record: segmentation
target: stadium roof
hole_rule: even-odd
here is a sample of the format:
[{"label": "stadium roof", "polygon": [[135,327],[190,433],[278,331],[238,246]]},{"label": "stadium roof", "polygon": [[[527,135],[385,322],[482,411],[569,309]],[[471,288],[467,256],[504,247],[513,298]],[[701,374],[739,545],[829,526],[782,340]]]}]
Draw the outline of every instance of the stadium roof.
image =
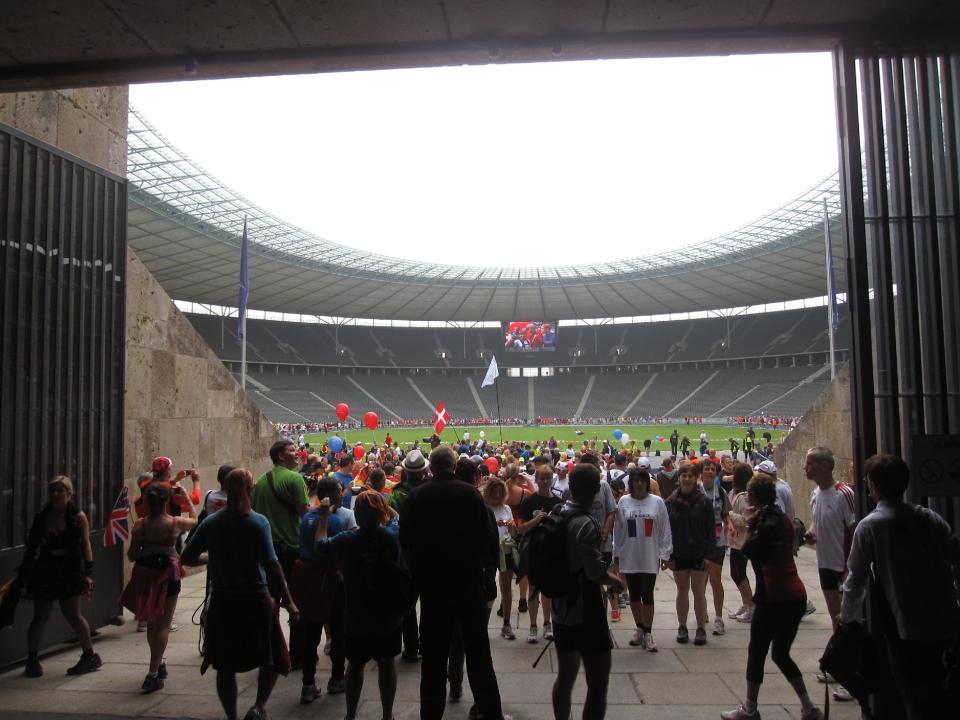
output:
[{"label": "stadium roof", "polygon": [[[272,215],[225,186],[164,139],[135,109],[130,111],[128,136],[129,244],[174,299],[229,306],[236,304],[239,269],[239,246],[245,217],[250,241],[250,306],[261,310],[347,317],[407,320],[508,320],[522,318],[566,319],[649,315],[751,305],[819,296],[826,293],[824,266],[823,203],[826,199],[835,235],[839,239],[839,182],[836,173],[760,219],[702,243],[645,257],[557,266],[490,268],[425,263],[368,253],[315,236]],[[842,263],[842,245],[834,242],[835,262]]]}]

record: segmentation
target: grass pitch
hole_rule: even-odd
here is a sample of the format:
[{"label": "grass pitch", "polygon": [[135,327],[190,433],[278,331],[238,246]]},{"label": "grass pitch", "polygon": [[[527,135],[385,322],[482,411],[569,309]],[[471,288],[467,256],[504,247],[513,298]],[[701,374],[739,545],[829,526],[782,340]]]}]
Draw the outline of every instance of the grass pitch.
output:
[{"label": "grass pitch", "polygon": [[[539,441],[546,442],[552,435],[563,448],[568,442],[579,448],[584,440],[596,440],[601,444],[606,438],[616,447],[622,445],[614,439],[613,433],[618,428],[629,435],[631,443],[642,449],[645,439],[651,440],[651,450],[670,450],[669,436],[675,428],[681,438],[685,435],[690,439],[692,448],[698,449],[700,431],[706,431],[709,446],[719,451],[729,450],[729,438],[734,437],[742,447],[746,427],[703,425],[665,425],[611,425],[601,426],[585,425],[581,426],[569,425],[532,427],[520,426],[503,426],[502,431],[503,440],[507,442],[516,440],[533,445]],[[422,427],[418,428],[380,428],[372,432],[363,428],[339,433],[349,444],[363,443],[368,448],[373,441],[382,444],[387,433],[402,446],[429,438],[433,428]],[[488,426],[446,428],[441,436],[444,442],[453,443],[468,433],[470,440],[477,440],[481,431],[485,432],[488,442],[500,443],[501,431],[494,425]],[[310,445],[321,445],[329,434],[315,433],[305,436]],[[780,441],[781,431],[771,431],[775,443]],[[761,445],[763,429],[755,428],[756,436]],[[576,435],[578,429],[584,435]]]}]

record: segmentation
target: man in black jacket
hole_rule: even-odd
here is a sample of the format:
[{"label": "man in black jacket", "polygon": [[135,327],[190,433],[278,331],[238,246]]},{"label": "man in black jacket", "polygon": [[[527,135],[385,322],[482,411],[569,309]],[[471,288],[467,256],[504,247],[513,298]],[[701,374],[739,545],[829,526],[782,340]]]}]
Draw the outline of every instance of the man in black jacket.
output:
[{"label": "man in black jacket", "polygon": [[406,502],[400,526],[400,542],[420,595],[421,609],[421,640],[423,660],[421,674],[421,719],[434,720],[442,717],[445,707],[448,657],[454,625],[459,622],[463,635],[468,673],[478,708],[484,720],[503,720],[500,696],[491,658],[487,626],[487,602],[484,596],[484,570],[498,561],[498,547],[491,531],[486,508],[480,495],[468,484],[457,481],[453,472],[457,458],[450,446],[440,445],[431,452],[429,461],[433,479],[414,489]]}]

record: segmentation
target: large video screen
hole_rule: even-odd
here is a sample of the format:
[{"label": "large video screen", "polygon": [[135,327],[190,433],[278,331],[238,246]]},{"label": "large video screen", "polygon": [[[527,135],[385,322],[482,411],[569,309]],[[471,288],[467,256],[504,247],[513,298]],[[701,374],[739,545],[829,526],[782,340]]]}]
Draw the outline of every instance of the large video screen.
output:
[{"label": "large video screen", "polygon": [[503,325],[504,339],[504,350],[515,352],[531,352],[552,351],[556,350],[558,322],[554,321],[512,321]]}]

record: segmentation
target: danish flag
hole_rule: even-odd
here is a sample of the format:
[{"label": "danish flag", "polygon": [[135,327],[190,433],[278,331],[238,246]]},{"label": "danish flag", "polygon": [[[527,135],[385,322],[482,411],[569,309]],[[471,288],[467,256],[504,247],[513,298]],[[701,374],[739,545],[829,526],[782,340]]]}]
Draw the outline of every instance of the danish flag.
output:
[{"label": "danish flag", "polygon": [[445,409],[443,403],[439,401],[436,411],[434,425],[435,432],[438,436],[441,434],[447,423],[451,418]]},{"label": "danish flag", "polygon": [[103,537],[105,547],[110,547],[118,543],[122,543],[129,539],[129,520],[130,506],[127,489],[124,485],[114,505],[110,515],[109,524]]}]

